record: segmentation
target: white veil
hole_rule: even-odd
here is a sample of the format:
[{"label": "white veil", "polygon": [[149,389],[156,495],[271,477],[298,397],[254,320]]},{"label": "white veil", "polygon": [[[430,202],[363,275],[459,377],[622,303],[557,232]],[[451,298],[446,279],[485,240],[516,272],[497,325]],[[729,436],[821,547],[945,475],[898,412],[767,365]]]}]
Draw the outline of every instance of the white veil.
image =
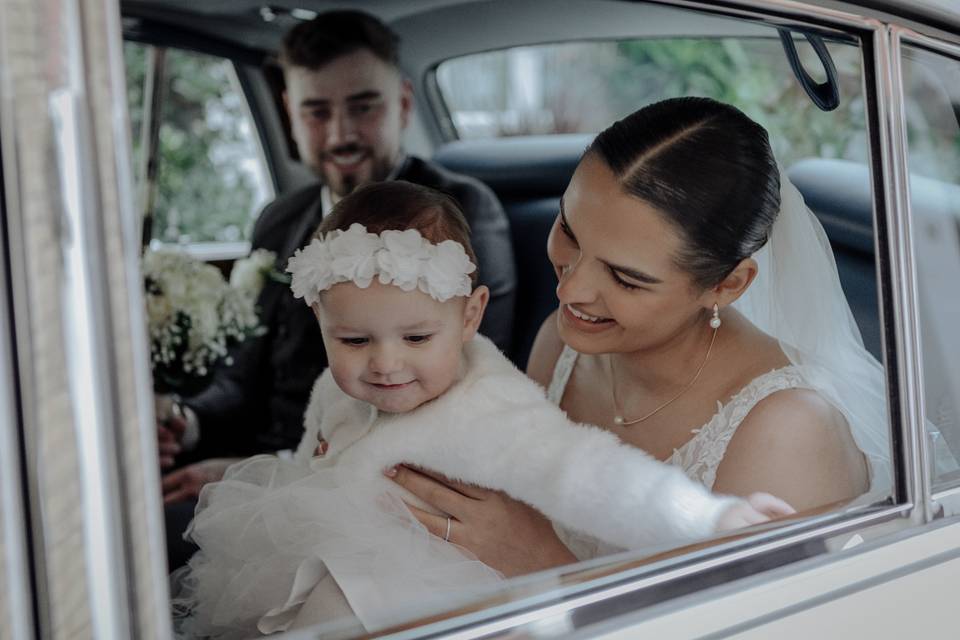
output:
[{"label": "white veil", "polygon": [[807,382],[844,415],[857,445],[869,461],[871,475],[870,494],[888,494],[892,489],[891,448],[883,367],[864,347],[860,332],[842,289],[834,257],[823,227],[806,205],[799,191],[781,170],[781,208],[767,244],[753,256],[759,266],[757,278],[734,306],[761,330],[778,339],[785,353]]}]

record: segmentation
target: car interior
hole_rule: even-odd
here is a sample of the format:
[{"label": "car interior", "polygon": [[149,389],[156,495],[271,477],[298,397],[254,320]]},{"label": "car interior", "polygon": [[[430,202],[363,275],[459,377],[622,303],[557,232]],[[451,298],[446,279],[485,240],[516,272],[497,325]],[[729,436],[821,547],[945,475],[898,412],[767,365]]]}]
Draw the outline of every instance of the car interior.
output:
[{"label": "car interior", "polygon": [[[875,213],[875,178],[871,175],[869,143],[857,43],[830,30],[788,30],[750,21],[654,4],[596,0],[512,0],[506,3],[465,0],[371,0],[362,6],[385,21],[401,36],[401,67],[414,84],[415,112],[404,139],[406,150],[484,182],[496,193],[509,218],[518,278],[513,344],[507,356],[523,370],[542,322],[557,306],[556,277],[545,251],[547,235],[557,216],[559,201],[582,154],[596,131],[530,131],[504,136],[468,135],[470,123],[487,126],[467,109],[460,110],[445,92],[440,71],[447,61],[520,48],[548,47],[562,42],[731,41],[748,43],[746,51],[760,42],[767,57],[751,61],[788,80],[791,109],[851,115],[858,129],[847,138],[847,151],[790,140],[799,151],[786,159],[784,170],[823,225],[833,249],[843,287],[867,349],[881,362],[894,339],[884,335],[881,322],[887,294],[881,284],[897,266],[878,262],[878,244],[890,231]],[[282,35],[295,24],[327,9],[353,7],[354,3],[319,1],[275,0],[268,5],[252,0],[121,0],[125,41],[155,48],[199,53],[229,60],[255,130],[254,137],[266,169],[260,203],[315,179],[299,161],[282,104],[282,78],[274,58]],[[946,450],[960,456],[960,383],[946,361],[960,350],[956,329],[946,320],[960,313],[954,283],[930,276],[919,289],[927,404],[937,409]],[[960,203],[960,188],[939,179],[912,176],[911,202],[919,233],[942,241],[920,267],[928,272],[960,273],[960,227],[955,203]],[[204,256],[225,270],[247,250],[242,242],[224,243]],[[146,138],[133,149],[140,166],[150,166],[159,150]],[[822,550],[823,542],[813,541],[791,557],[814,556]],[[143,117],[135,116],[133,139],[141,139]],[[960,98],[955,91],[947,98],[960,115]],[[710,578],[719,584],[732,576],[720,570]],[[931,312],[940,305],[953,305],[943,314]],[[743,576],[759,568],[744,564]],[[763,103],[756,113],[777,107]],[[146,87],[135,97],[145,99]]]},{"label": "car interior", "polygon": [[[402,64],[415,85],[416,115],[407,133],[407,150],[429,156],[448,168],[478,178],[494,190],[509,216],[519,277],[514,342],[510,357],[523,368],[539,326],[555,305],[555,277],[542,249],[558,208],[559,199],[591,134],[531,135],[481,139],[458,139],[437,89],[434,70],[442,60],[478,51],[566,39],[583,39],[599,33],[604,39],[710,35],[737,37],[776,36],[775,30],[664,7],[612,2],[556,2],[476,3],[476,8],[425,2],[373,2],[368,8],[389,21],[402,38]],[[259,128],[266,157],[279,193],[312,179],[297,161],[279,96],[282,80],[271,61],[281,34],[299,19],[295,2],[272,4],[267,14],[255,1],[198,7],[194,3],[135,0],[123,3],[126,38],[142,42],[199,50],[232,57]],[[881,353],[869,175],[864,164],[811,157],[789,168],[789,174],[824,224],[838,259],[841,278],[866,344],[876,356]],[[489,27],[467,35],[447,24],[471,19],[471,11]],[[528,27],[547,13],[566,16],[562,22],[542,26],[543,36]]]}]

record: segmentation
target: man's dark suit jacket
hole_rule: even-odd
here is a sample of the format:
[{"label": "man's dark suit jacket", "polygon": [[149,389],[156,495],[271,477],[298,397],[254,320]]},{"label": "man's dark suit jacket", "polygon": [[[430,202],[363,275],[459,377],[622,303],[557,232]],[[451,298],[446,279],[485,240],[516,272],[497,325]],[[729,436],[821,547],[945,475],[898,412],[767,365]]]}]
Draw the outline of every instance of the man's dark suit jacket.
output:
[{"label": "man's dark suit jacket", "polygon": [[[262,337],[247,340],[232,351],[233,365],[219,368],[212,383],[202,394],[184,401],[199,417],[201,438],[196,449],[180,459],[180,463],[220,456],[241,456],[294,448],[303,434],[302,418],[314,380],[328,365],[317,321],[302,299],[295,299],[287,285],[269,280],[258,299],[262,323],[268,330]],[[509,349],[515,299],[516,277],[507,216],[492,191],[477,180],[447,171],[438,165],[408,156],[396,178],[438,189],[454,197],[462,207],[471,229],[471,240],[479,262],[479,282],[489,287],[492,296],[480,331],[492,339],[503,351]],[[290,255],[306,244],[322,219],[320,183],[277,198],[263,210],[254,228],[251,248],[275,251],[279,270],[283,271]]]}]

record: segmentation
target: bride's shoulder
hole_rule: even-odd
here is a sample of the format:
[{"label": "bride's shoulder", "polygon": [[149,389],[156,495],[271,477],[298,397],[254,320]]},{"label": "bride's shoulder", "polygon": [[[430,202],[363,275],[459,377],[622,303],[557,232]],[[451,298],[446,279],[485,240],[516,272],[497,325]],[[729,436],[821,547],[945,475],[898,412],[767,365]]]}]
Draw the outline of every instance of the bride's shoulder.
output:
[{"label": "bride's shoulder", "polygon": [[527,363],[526,372],[529,377],[545,388],[549,386],[556,363],[565,346],[559,336],[556,318],[558,312],[554,311],[544,320],[532,346],[531,353]]},{"label": "bride's shoulder", "polygon": [[866,480],[862,458],[853,440],[843,414],[816,391],[800,387],[791,387],[770,393],[751,409],[732,437],[718,472],[715,490],[738,493],[746,491],[767,491],[786,499],[798,510],[848,498],[865,489]]},{"label": "bride's shoulder", "polygon": [[747,435],[754,433],[756,437],[772,437],[778,439],[786,437],[793,439],[808,437],[817,438],[823,433],[831,433],[840,428],[846,428],[846,422],[841,412],[816,391],[798,386],[777,390],[761,399],[749,412],[738,430],[738,435]]}]

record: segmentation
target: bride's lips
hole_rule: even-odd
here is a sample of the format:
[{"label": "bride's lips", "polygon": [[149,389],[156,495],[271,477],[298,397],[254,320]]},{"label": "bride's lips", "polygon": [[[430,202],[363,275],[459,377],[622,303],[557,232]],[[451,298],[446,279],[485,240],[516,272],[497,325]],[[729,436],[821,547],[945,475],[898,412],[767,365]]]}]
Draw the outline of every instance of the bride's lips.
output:
[{"label": "bride's lips", "polygon": [[562,311],[561,315],[562,321],[568,326],[578,331],[585,333],[599,333],[607,330],[611,328],[616,324],[615,321],[609,318],[602,318],[590,315],[578,310],[567,304],[564,304],[560,306]]}]

